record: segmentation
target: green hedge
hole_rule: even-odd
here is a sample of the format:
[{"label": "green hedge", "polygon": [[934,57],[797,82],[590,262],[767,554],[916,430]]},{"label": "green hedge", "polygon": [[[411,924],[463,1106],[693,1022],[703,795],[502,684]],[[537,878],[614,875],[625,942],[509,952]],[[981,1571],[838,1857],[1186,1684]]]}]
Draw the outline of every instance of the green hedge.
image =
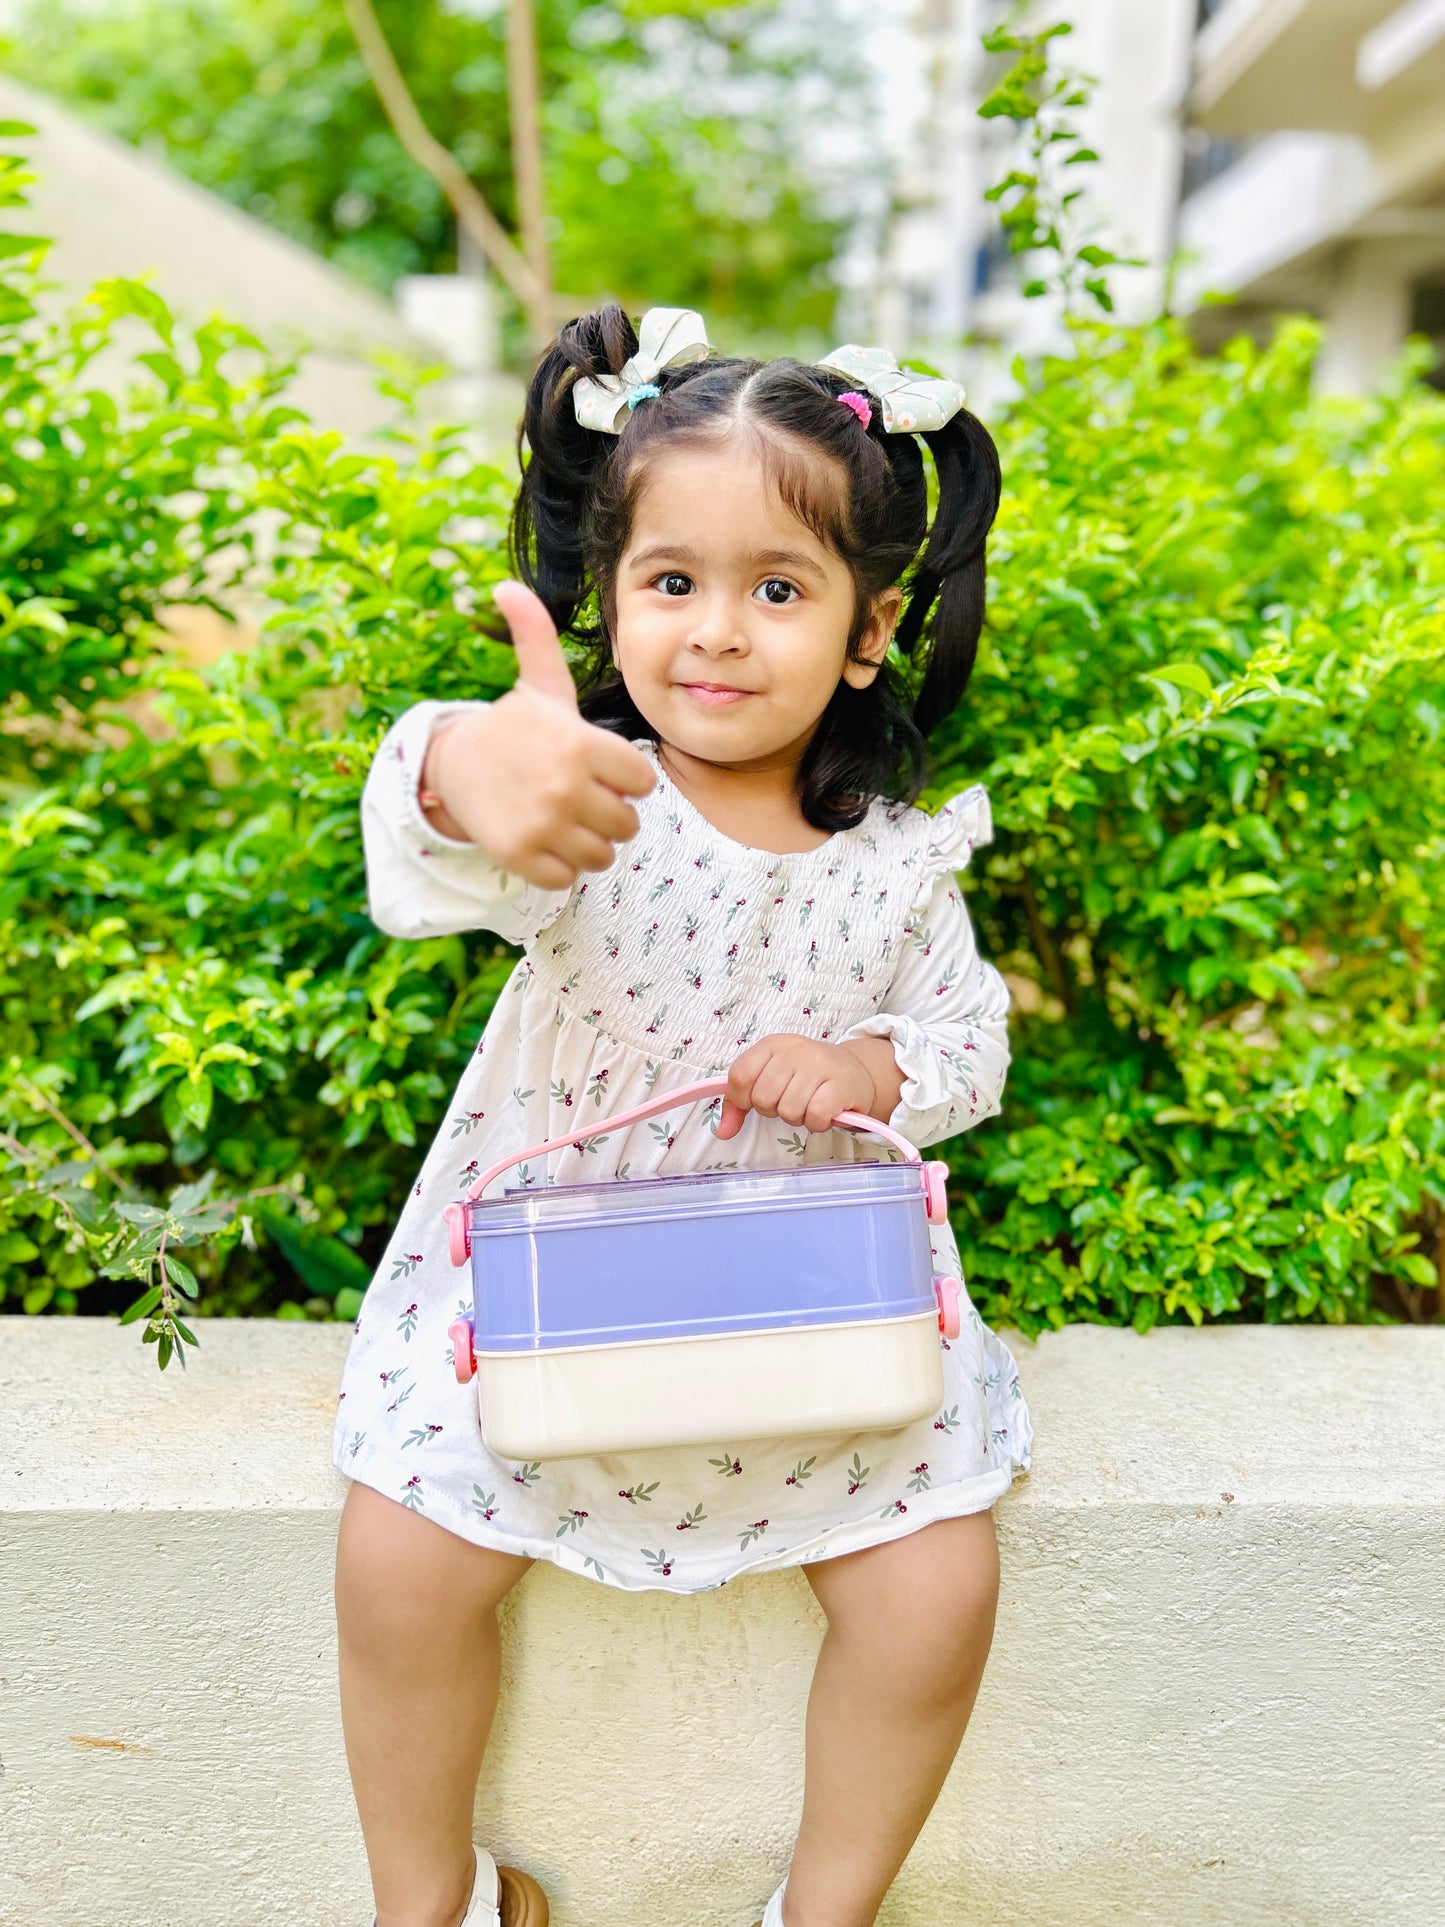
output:
[{"label": "green hedge", "polygon": [[[999,836],[970,874],[982,944],[1016,979],[1015,1065],[1003,1119],[952,1145],[957,1220],[979,1309],[1029,1331],[1070,1321],[1381,1318],[1435,1287],[1445,1114],[1440,1065],[1445,829],[1445,544],[1440,525],[1445,403],[1404,378],[1358,406],[1310,400],[1314,335],[1303,324],[1206,360],[1172,324],[1078,332],[1073,356],[1033,369],[999,429],[1009,493],[996,540],[988,643],[967,706],[938,733],[933,797],[982,777],[993,794]],[[392,455],[352,454],[277,402],[285,371],[234,329],[180,330],[147,290],[109,283],[80,317],[48,325],[29,312],[26,256],[12,251],[0,304],[0,669],[0,922],[4,928],[0,1270],[6,1309],[115,1312],[135,1302],[165,1360],[187,1297],[208,1313],[350,1318],[512,954],[484,937],[391,941],[366,917],[357,808],[367,761],[390,719],[420,696],[499,692],[512,668],[476,614],[497,574],[511,477],[468,456],[459,436],[404,428]],[[272,608],[258,647],[199,670],[155,626],[159,605],[220,590],[243,568]],[[136,385],[119,405],[92,383],[89,363],[116,331],[130,344]]]},{"label": "green hedge", "polygon": [[1038,989],[1038,1010],[1020,1021],[1005,1133],[983,1132],[958,1158],[974,1279],[991,1315],[1032,1329],[1080,1318],[1147,1327],[1161,1318],[1365,1319],[1403,1306],[1418,1316],[1445,1284],[1441,969],[1445,954],[1445,495],[1445,402],[1406,375],[1358,405],[1310,398],[1317,331],[1295,322],[1263,353],[1240,341],[1216,359],[1197,356],[1178,326],[1079,333],[1077,361],[1046,363],[1001,428],[1008,496],[995,549],[990,648],[967,707],[939,740],[940,776],[984,770],[1003,831],[974,894],[988,944]]}]

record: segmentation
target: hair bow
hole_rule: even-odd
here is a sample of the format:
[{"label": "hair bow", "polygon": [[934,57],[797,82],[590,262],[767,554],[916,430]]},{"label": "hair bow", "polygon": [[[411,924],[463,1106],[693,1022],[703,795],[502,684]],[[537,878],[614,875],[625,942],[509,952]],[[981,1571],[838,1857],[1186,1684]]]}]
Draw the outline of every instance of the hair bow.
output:
[{"label": "hair bow", "polygon": [[884,432],[931,432],[942,427],[962,406],[966,392],[959,384],[901,367],[884,348],[847,344],[833,351],[817,364],[848,377],[880,401]]},{"label": "hair bow", "polygon": [[711,350],[701,316],[696,311],[673,308],[652,308],[643,315],[639,329],[639,349],[626,361],[620,373],[578,377],[573,388],[575,415],[581,426],[600,432],[619,435],[626,418],[623,413],[645,397],[638,391],[657,394],[656,377],[663,369],[705,359]]}]

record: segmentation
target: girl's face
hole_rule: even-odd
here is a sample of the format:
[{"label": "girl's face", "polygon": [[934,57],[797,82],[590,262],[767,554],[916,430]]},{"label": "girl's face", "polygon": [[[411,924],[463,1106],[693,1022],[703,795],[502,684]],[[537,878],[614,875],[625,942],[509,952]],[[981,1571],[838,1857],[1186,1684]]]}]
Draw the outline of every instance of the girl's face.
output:
[{"label": "girl's face", "polygon": [[861,688],[874,680],[901,604],[901,589],[880,595],[860,647],[867,661],[848,660],[845,647],[854,616],[854,584],[846,564],[781,503],[747,437],[737,436],[652,457],[616,577],[614,661],[636,706],[664,744],[705,762],[752,770],[797,764],[840,680]]}]

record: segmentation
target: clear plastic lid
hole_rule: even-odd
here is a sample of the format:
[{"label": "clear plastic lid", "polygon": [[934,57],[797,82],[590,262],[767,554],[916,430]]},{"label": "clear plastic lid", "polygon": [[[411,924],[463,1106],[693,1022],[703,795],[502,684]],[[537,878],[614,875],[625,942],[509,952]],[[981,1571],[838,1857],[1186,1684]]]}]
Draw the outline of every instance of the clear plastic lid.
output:
[{"label": "clear plastic lid", "polygon": [[619,1219],[632,1215],[704,1216],[717,1211],[788,1209],[793,1207],[871,1203],[918,1197],[921,1187],[918,1165],[902,1160],[895,1162],[856,1162],[721,1172],[700,1172],[648,1178],[508,1189],[501,1198],[476,1201],[468,1206],[471,1235],[517,1230],[523,1225],[554,1226]]}]

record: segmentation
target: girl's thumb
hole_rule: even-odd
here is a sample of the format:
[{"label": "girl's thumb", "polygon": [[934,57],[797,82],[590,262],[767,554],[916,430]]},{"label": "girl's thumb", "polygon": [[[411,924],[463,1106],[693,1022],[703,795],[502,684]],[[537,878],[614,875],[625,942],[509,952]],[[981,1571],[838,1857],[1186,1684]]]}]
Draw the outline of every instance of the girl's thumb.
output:
[{"label": "girl's thumb", "polygon": [[520,581],[508,580],[495,585],[494,598],[508,624],[518,660],[518,680],[534,690],[574,709],[578,708],[574,682],[558,640],[555,626],[540,598]]}]

